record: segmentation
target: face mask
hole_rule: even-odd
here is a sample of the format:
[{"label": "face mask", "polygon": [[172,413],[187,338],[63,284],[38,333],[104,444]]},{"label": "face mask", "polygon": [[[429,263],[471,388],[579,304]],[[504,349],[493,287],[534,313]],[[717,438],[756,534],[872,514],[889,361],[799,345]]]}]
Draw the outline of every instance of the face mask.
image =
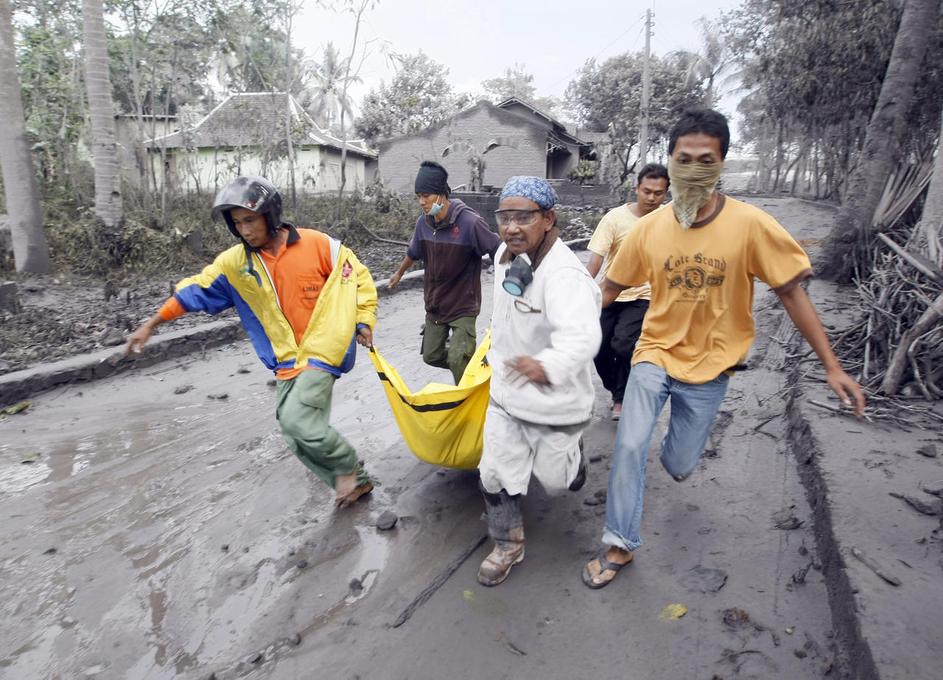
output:
[{"label": "face mask", "polygon": [[723,169],[723,161],[707,165],[700,163],[681,164],[669,157],[668,166],[672,197],[671,206],[677,219],[684,229],[688,229],[695,222],[697,213],[710,200]]},{"label": "face mask", "polygon": [[442,202],[436,202],[430,209],[427,215],[434,218],[439,215],[443,208],[444,207]]},{"label": "face mask", "polygon": [[525,252],[514,258],[506,271],[504,280],[502,286],[506,292],[516,297],[521,296],[527,287],[533,281],[533,269],[530,259]]}]

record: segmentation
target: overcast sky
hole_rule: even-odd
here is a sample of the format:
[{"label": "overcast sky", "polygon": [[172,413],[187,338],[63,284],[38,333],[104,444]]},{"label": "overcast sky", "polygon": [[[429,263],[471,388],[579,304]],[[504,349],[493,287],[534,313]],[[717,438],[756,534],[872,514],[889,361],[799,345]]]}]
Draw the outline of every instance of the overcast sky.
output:
[{"label": "overcast sky", "polygon": [[[736,8],[741,0],[651,0],[647,2],[619,0],[583,0],[576,2],[544,2],[501,0],[381,0],[367,13],[360,39],[376,41],[360,75],[364,82],[353,93],[357,105],[366,91],[394,75],[379,46],[400,53],[414,53],[420,50],[449,69],[449,80],[457,91],[481,92],[480,81],[502,75],[505,69],[519,63],[533,76],[538,95],[561,97],[578,70],[589,57],[600,60],[628,51],[644,49],[644,17],[646,8],[654,11],[653,53],[661,55],[676,49],[697,49],[699,45],[698,17],[716,18],[721,11]],[[294,29],[294,41],[317,59],[324,44],[330,40],[346,55],[350,50],[354,22],[350,14],[331,12],[306,3]],[[733,105],[729,98],[721,106],[728,109]]]}]

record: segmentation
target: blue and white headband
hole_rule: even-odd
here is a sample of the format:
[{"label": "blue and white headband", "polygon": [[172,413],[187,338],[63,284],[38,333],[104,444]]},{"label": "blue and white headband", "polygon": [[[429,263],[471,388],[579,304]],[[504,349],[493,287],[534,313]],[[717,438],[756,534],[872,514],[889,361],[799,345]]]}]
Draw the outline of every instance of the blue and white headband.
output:
[{"label": "blue and white headband", "polygon": [[547,210],[553,207],[557,200],[557,196],[553,188],[547,180],[539,177],[531,176],[515,176],[508,179],[500,195],[500,199],[511,197],[522,197],[534,202],[542,209]]}]

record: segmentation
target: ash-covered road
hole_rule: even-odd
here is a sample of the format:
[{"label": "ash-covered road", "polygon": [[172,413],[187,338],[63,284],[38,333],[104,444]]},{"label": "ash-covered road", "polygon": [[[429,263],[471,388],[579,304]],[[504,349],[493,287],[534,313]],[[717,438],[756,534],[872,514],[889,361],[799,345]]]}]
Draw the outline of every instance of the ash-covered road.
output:
[{"label": "ash-covered road", "polygon": [[[361,348],[356,369],[335,385],[333,422],[348,436],[382,486],[351,510],[333,512],[332,493],[287,452],[274,419],[274,388],[246,341],[95,383],[63,388],[38,396],[29,410],[0,423],[0,678],[19,679],[375,678],[392,679],[617,677],[637,679],[818,678],[832,666],[831,626],[823,579],[817,570],[808,507],[791,457],[782,449],[783,377],[763,365],[761,340],[755,368],[733,380],[709,454],[691,479],[675,484],[653,459],[649,472],[644,545],[636,561],[608,588],[592,592],[580,583],[580,567],[597,550],[614,425],[607,419],[609,402],[599,387],[596,418],[586,436],[591,478],[580,492],[550,499],[535,484],[525,503],[527,557],[505,584],[490,590],[477,585],[474,572],[488,549],[475,474],[441,470],[416,461],[403,444],[370,361]],[[413,387],[449,374],[421,364],[418,333],[423,316],[421,290],[410,290],[382,299],[376,344]],[[767,333],[774,333],[778,305],[758,294]],[[386,509],[401,517],[394,531],[378,532],[373,522]],[[488,277],[479,336],[488,322],[491,281]],[[665,610],[670,604],[684,604],[687,614],[675,620]]]}]

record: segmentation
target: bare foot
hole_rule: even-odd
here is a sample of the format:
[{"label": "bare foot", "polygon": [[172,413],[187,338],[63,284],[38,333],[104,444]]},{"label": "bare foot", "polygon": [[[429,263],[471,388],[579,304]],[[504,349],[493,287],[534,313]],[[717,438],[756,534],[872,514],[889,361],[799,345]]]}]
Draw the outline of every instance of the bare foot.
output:
[{"label": "bare foot", "polygon": [[357,473],[353,473],[348,475],[336,475],[335,482],[336,502],[339,502],[349,496],[357,486]]}]

